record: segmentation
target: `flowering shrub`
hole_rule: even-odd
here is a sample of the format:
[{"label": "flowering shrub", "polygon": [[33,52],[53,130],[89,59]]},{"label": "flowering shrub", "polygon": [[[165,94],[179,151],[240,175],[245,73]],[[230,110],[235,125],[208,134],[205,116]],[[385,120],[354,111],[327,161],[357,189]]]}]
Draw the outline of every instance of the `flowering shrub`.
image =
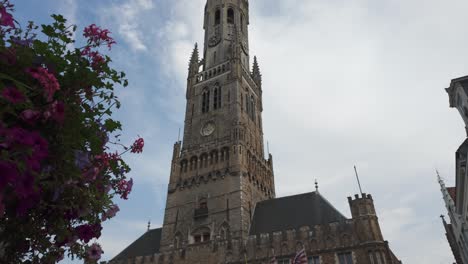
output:
[{"label": "flowering shrub", "polygon": [[13,5],[7,0],[0,0],[0,263],[57,263],[67,254],[71,257],[84,259],[86,263],[98,262],[103,251],[93,240],[100,237],[103,222],[115,216],[120,208],[112,201],[115,196],[126,200],[133,186],[133,180],[125,178],[130,169],[121,156],[126,152],[142,153],[144,140],[139,138],[128,148],[120,143],[121,124],[111,118],[113,109],[121,107],[114,91],[116,86],[127,86],[124,72],[118,72],[110,67],[111,58],[100,52],[102,48],[110,50],[115,41],[110,37],[110,32],[93,24],[85,28],[83,36],[87,44],[80,48],[73,48],[76,26],[66,26],[66,21],[61,15],[53,15],[54,23],[40,26],[43,37],[37,39],[38,27],[31,22],[23,30],[15,21],[12,15]]}]

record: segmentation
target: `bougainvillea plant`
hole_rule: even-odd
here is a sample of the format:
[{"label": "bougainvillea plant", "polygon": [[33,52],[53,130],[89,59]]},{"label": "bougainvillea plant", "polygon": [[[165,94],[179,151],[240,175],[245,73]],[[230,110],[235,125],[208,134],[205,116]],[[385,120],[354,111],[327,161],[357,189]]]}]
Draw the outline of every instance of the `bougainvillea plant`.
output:
[{"label": "bougainvillea plant", "polygon": [[31,22],[23,29],[13,17],[13,5],[7,0],[0,0],[0,263],[56,263],[66,256],[82,259],[87,263],[97,263],[103,251],[95,239],[100,237],[103,222],[115,216],[119,209],[113,201],[119,198],[127,199],[134,182],[126,177],[130,169],[123,159],[123,153],[142,153],[144,140],[139,138],[127,148],[120,141],[121,123],[111,118],[112,111],[120,107],[114,88],[128,86],[125,74],[110,68],[111,59],[102,52],[108,52],[115,43],[109,31],[94,25],[86,27],[83,34],[83,47],[77,47],[74,39],[76,26],[68,26],[66,21],[61,15],[53,15],[53,24],[37,27]]}]

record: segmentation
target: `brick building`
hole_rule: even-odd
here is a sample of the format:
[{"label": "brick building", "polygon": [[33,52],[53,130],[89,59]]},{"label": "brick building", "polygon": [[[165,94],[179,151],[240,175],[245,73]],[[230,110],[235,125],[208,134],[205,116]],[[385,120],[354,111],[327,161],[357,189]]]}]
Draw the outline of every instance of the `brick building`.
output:
[{"label": "brick building", "polygon": [[196,45],[191,56],[187,81],[185,126],[182,142],[176,142],[174,147],[163,228],[150,230],[114,258],[110,263],[268,263],[273,256],[281,263],[288,263],[297,250],[305,247],[310,263],[338,264],[385,264],[400,263],[389,248],[382,235],[371,195],[364,194],[348,198],[352,216],[349,220],[333,207],[318,191],[286,197],[276,198],[272,155],[264,152],[262,117],[262,78],[256,57],[251,70],[248,27],[249,23],[249,4],[247,0],[207,0],[204,15],[205,40],[202,59]]}]

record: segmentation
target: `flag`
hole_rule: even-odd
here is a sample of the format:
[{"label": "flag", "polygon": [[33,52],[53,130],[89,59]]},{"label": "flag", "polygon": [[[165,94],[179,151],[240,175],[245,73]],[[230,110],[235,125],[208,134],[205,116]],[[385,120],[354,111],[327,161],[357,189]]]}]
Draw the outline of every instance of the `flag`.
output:
[{"label": "flag", "polygon": [[306,255],[304,247],[303,249],[297,252],[295,257],[294,258],[292,262],[292,264],[308,264],[307,256]]}]

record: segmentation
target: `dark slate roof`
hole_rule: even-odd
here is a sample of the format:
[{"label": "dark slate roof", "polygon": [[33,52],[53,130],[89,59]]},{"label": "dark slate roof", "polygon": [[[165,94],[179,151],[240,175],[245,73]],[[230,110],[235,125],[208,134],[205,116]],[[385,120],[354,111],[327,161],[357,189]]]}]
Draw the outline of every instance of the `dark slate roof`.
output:
[{"label": "dark slate roof", "polygon": [[129,246],[113,259],[113,261],[121,260],[125,260],[129,258],[134,258],[138,256],[149,256],[154,254],[159,253],[161,236],[162,228],[154,229],[148,231],[139,238]]},{"label": "dark slate roof", "polygon": [[464,90],[467,95],[468,95],[468,76],[462,76],[464,77],[457,78],[452,80],[451,82],[451,86],[456,83],[460,83]]},{"label": "dark slate roof", "polygon": [[457,151],[457,153],[459,153],[465,155],[467,154],[468,150],[468,137],[460,146]]},{"label": "dark slate roof", "polygon": [[311,192],[292,196],[273,199],[260,202],[255,208],[254,215],[250,229],[250,235],[280,231],[284,230],[297,229],[306,226],[312,227],[318,225],[343,221],[347,219],[323,197],[318,192]]}]

